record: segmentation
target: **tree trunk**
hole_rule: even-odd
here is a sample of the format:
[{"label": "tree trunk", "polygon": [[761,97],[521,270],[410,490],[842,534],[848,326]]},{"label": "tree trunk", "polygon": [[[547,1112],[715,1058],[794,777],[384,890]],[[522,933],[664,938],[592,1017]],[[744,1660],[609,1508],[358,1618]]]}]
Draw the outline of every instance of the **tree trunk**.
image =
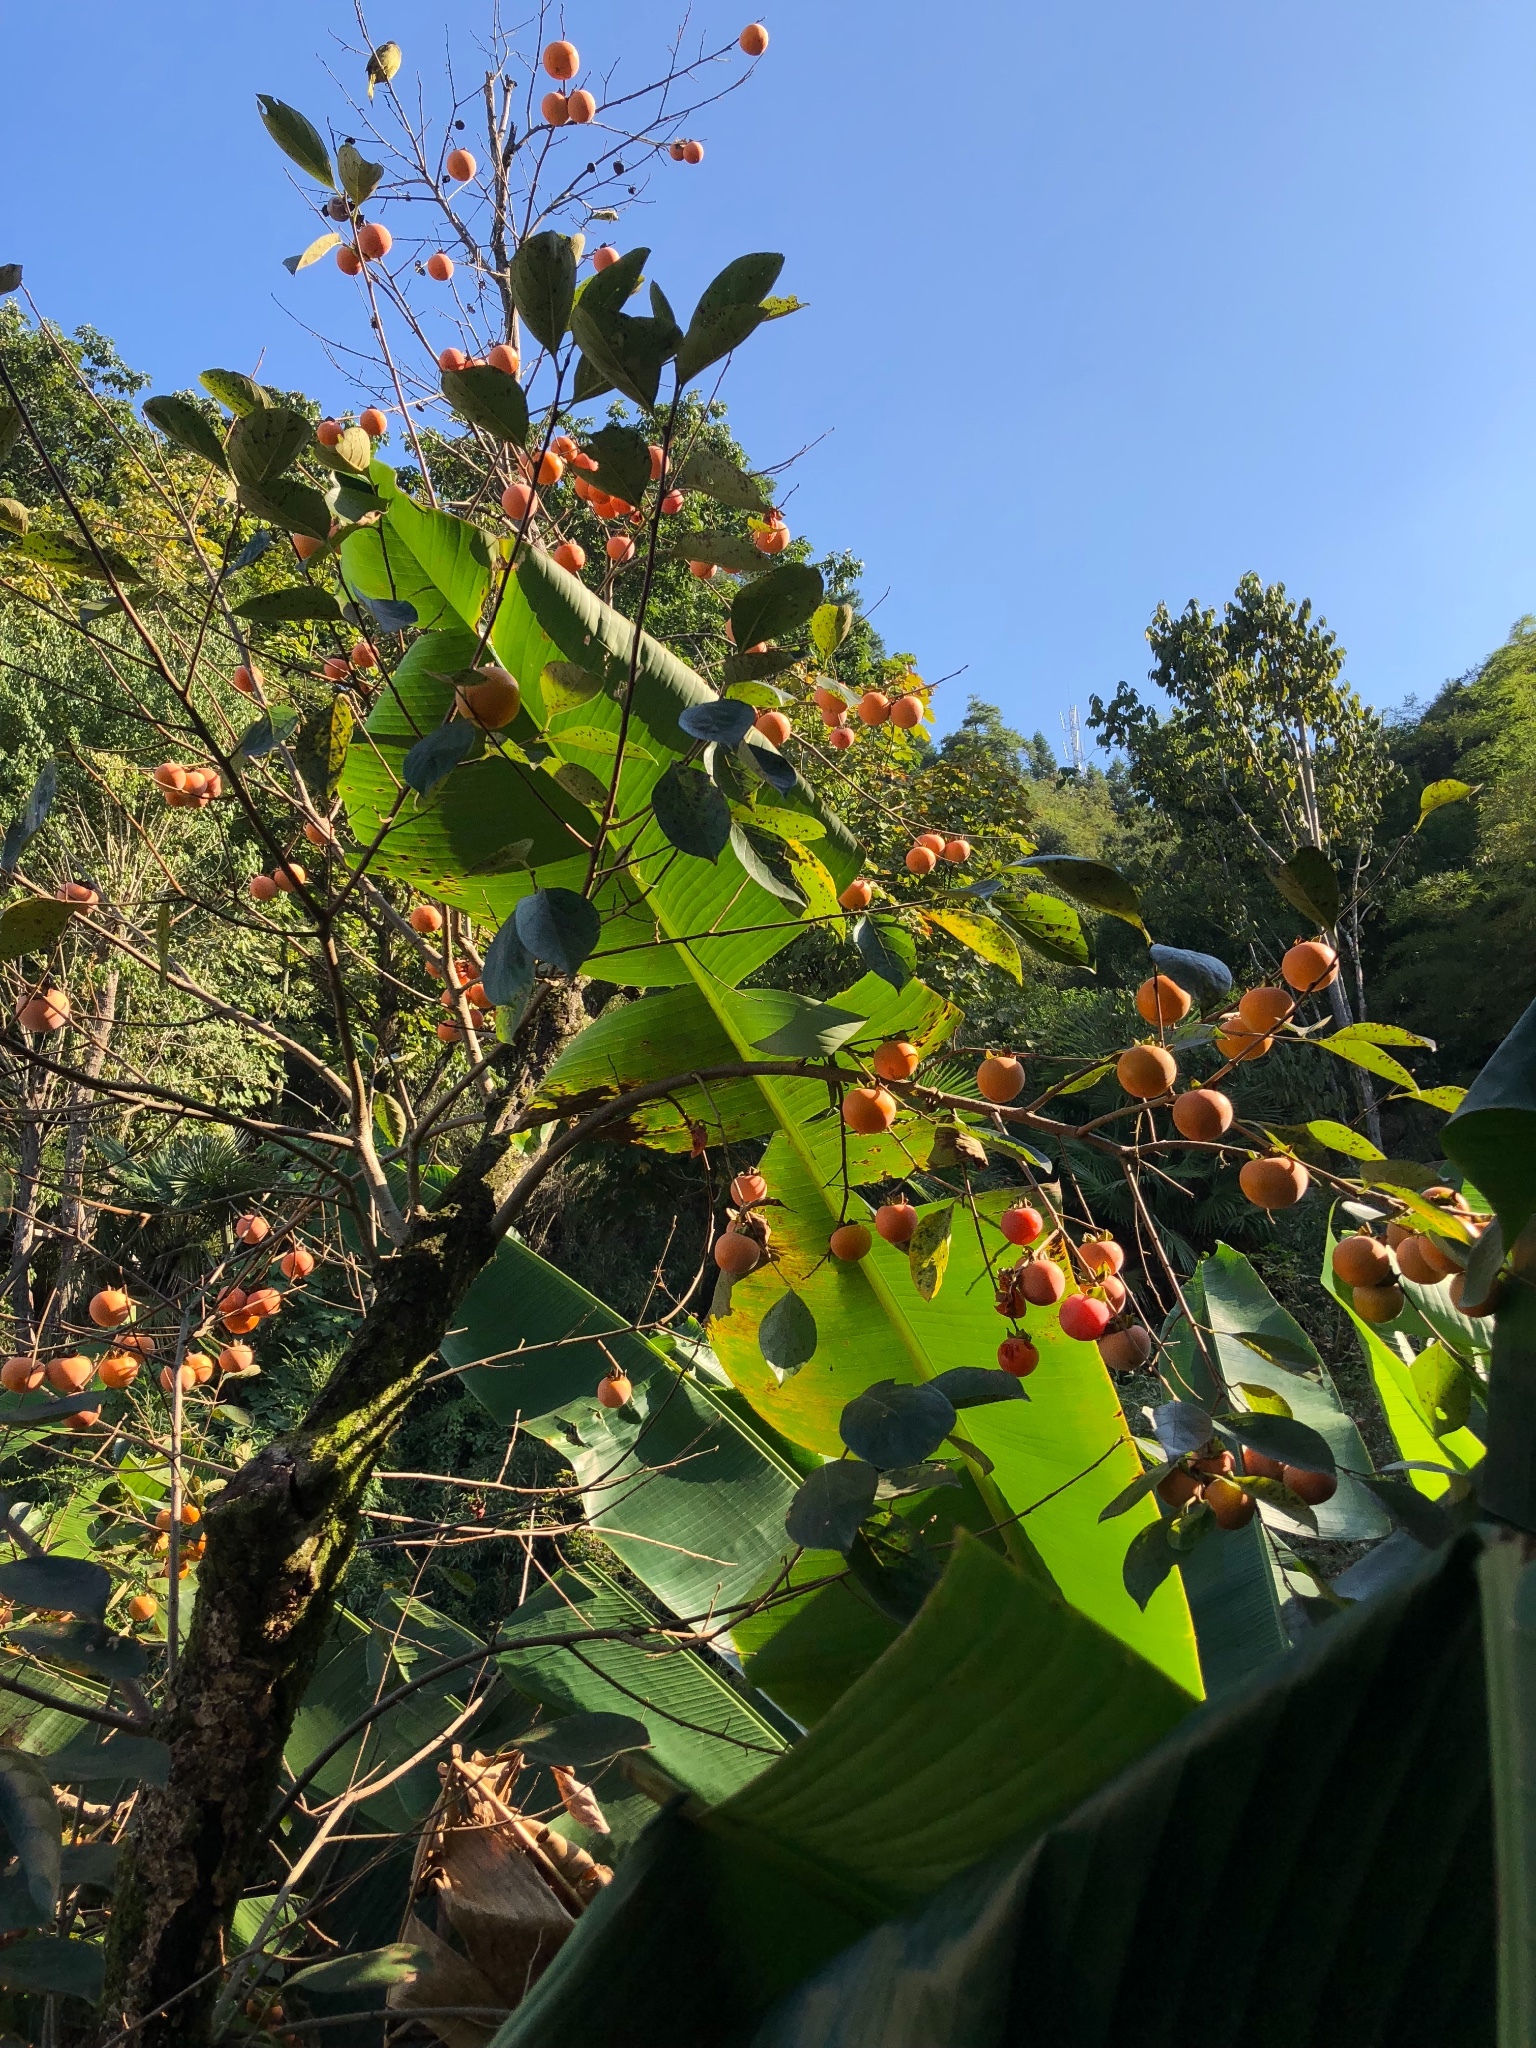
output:
[{"label": "tree trunk", "polygon": [[[167,1786],[142,1792],[114,1898],[107,1962],[106,2032],[138,2022],[137,2048],[194,2048],[208,2039],[210,2013],[220,1987],[227,1924],[244,1886],[258,1873],[292,1722],[316,1664],[356,1538],[368,1483],[465,1294],[497,1247],[491,1224],[507,1173],[507,1141],[489,1137],[476,1148],[431,1213],[415,1217],[408,1241],[378,1263],[371,1306],[305,1420],[248,1462],[209,1505],[194,1620],[157,1729],[173,1751]],[[527,1024],[517,1096],[524,1101],[560,1049],[586,1020],[575,990],[555,990]]]}]

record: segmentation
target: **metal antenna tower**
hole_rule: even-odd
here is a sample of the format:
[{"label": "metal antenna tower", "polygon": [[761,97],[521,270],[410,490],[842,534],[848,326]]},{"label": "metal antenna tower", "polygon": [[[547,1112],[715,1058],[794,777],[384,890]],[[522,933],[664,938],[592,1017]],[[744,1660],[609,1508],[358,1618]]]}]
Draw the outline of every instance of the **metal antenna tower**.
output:
[{"label": "metal antenna tower", "polygon": [[1066,749],[1069,763],[1079,774],[1085,770],[1086,763],[1081,733],[1078,707],[1074,704],[1059,718],[1066,742]]}]

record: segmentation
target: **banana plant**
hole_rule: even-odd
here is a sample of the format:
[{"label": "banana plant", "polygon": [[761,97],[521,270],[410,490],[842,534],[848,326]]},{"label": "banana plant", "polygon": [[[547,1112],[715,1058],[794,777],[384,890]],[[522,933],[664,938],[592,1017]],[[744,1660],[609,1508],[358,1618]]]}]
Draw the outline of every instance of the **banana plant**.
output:
[{"label": "banana plant", "polygon": [[[860,849],[781,753],[750,730],[750,710],[712,687],[536,548],[520,547],[510,562],[467,522],[413,505],[375,464],[384,517],[343,544],[345,571],[361,598],[411,603],[423,630],[348,755],[341,785],[358,839],[379,841],[379,868],[525,940],[537,929],[532,906],[555,901],[576,937],[559,964],[608,974],[652,993],[588,1027],[547,1079],[551,1113],[657,1083],[673,1084],[625,1129],[645,1144],[770,1138],[762,1166],[773,1193],[773,1257],[719,1302],[711,1338],[731,1384],[773,1434],[823,1459],[844,1454],[838,1421],[849,1402],[878,1382],[924,1383],[955,1367],[991,1366],[1000,1335],[990,1272],[1006,1249],[991,1205],[969,1201],[962,1153],[935,1165],[945,1126],[921,1115],[874,1139],[847,1132],[828,1093],[833,1066],[900,1034],[927,1051],[944,1042],[956,1018],[914,975],[905,935],[865,920],[855,942],[879,967],[829,1005],[742,984],[814,920],[842,922],[837,898],[861,867]],[[1101,1527],[1098,1513],[1141,1469],[1111,1381],[1092,1345],[1071,1342],[1050,1324],[1027,1398],[970,1411],[948,1447],[976,1498],[975,1526],[995,1532],[1016,1560],[1196,1694],[1201,1682],[1188,1611],[1175,1579],[1140,1609],[1120,1580],[1126,1535],[1156,1510],[1141,1503],[1118,1529]],[[832,1228],[871,1217],[870,1192],[902,1177],[933,1197],[921,1207],[926,1269],[880,1239],[858,1263],[828,1257]],[[450,718],[456,682],[483,643],[520,683],[520,710],[492,745]],[[738,592],[739,633],[761,634],[763,617],[806,618],[822,592],[794,565],[770,571]],[[788,1366],[772,1364],[773,1333],[789,1314],[802,1324],[810,1348]],[[420,754],[447,734],[459,756],[420,793]],[[772,1061],[815,1065],[816,1073],[752,1071]],[[739,1070],[726,1081],[690,1079],[714,1064]]]}]

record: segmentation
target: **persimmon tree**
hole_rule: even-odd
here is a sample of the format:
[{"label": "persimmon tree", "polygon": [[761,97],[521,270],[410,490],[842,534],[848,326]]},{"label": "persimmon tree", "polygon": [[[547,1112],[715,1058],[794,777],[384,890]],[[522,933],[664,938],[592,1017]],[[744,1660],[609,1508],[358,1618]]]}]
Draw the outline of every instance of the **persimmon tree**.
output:
[{"label": "persimmon tree", "polygon": [[[287,1930],[347,1813],[494,1716],[502,1672],[543,1708],[629,1706],[659,1794],[695,1790],[749,1846],[801,1838],[772,1801],[825,1720],[856,1714],[885,1651],[919,1684],[927,1637],[1012,1644],[985,1683],[1059,1654],[1114,1733],[1058,1780],[1079,1795],[1178,1723],[1225,1651],[1211,1583],[1272,1586],[1277,1567],[1329,1597],[1289,1544],[1423,1524],[1431,1488],[1376,1475],[1315,1354],[1234,1254],[1181,1272],[1153,1225],[1143,1189],[1174,1158],[1232,1158],[1257,1210],[1332,1192],[1355,1209],[1334,1266],[1363,1330],[1453,1351],[1468,1402],[1486,1393],[1484,1205],[1336,1123],[1276,1133],[1242,1117],[1242,1074],[1278,1040],[1378,1071],[1413,1035],[1330,1017],[1338,954],[1310,918],[1273,983],[1241,992],[1220,959],[1153,944],[1136,891],[1104,863],[1038,853],[1012,819],[967,839],[958,819],[914,814],[907,771],[932,693],[904,660],[873,674],[854,608],[793,539],[770,478],[721,453],[700,386],[795,304],[775,296],[782,257],[735,258],[681,322],[639,248],[587,251],[579,226],[641,160],[692,167],[699,147],[665,111],[695,69],[674,61],[647,108],[582,85],[579,51],[547,45],[540,123],[513,89],[534,67],[498,46],[482,89],[488,158],[407,116],[393,46],[371,49],[341,142],[270,98],[261,115],[331,221],[294,272],[335,251],[362,295],[376,402],[334,420],[231,369],[147,402],[154,552],[101,532],[2,359],[12,445],[27,443],[37,502],[9,512],[5,590],[90,648],[141,738],[131,774],[101,771],[116,831],[143,855],[88,878],[51,864],[47,772],[7,837],[5,1085],[35,1191],[57,1172],[68,1207],[28,1200],[14,1256],[5,1424],[39,1473],[79,1475],[76,1523],[10,1518],[0,1594],[69,1621],[13,1631],[0,1687],[147,1749],[109,1908],[70,1898],[88,1936],[106,1919],[105,2027],[147,2042],[204,2040],[269,2010],[246,1996],[296,1955]],[[525,1587],[491,1639],[418,1649],[419,1670],[316,1738],[344,1585],[411,1402],[442,1374],[459,1375],[496,1420],[557,1450],[571,1478],[511,1495],[498,1535],[525,1544]],[[539,1190],[597,1142],[649,1145],[693,1161],[709,1203],[695,1286],[620,1317],[521,1238]],[[1001,975],[1080,954],[1084,905],[1146,939],[1149,970],[1114,1062],[1076,1063],[963,1042],[958,1011],[921,979],[924,953],[956,946]],[[170,1258],[96,1228],[85,1111],[96,1130],[224,1133],[253,1165],[249,1204]],[[112,974],[145,976],[197,1021],[260,1044],[281,1084],[254,1100],[244,1073],[186,1088],[137,1058],[109,994]],[[236,1389],[311,1296],[328,1311],[307,1411],[255,1445]],[[906,1878],[922,1892],[1013,1835],[1037,1794],[1013,1778],[980,1824],[961,1782],[922,1796],[943,1851]],[[20,1874],[47,1918],[62,1882],[45,1759],[6,1764]],[[1053,1155],[1070,1138],[1122,1176],[1137,1223],[1127,1248],[1065,1203]],[[369,1731],[457,1672],[468,1695],[370,1778]],[[879,1828],[817,1939],[857,1932],[900,1852]],[[817,930],[847,975],[830,1002],[772,985],[772,962]],[[618,1558],[651,1604],[589,1565],[533,1570],[534,1538],[580,1531]],[[64,1938],[15,1989],[91,1996],[92,1941]],[[560,169],[567,133],[622,119],[622,171]],[[649,629],[666,580],[695,599],[684,654]],[[384,1535],[408,1555],[464,1535],[451,1504],[435,1524]],[[271,1002],[225,973],[210,932],[264,965]],[[511,1827],[538,1732],[505,1732]],[[1424,1388],[1382,1363],[1409,1421],[1440,1443]],[[422,297],[473,274],[441,346]],[[387,169],[363,154],[381,94],[399,123]],[[899,1751],[840,1793],[879,1813]],[[1128,1417],[1118,1376],[1147,1372],[1164,1398]],[[1231,1654],[1255,1663],[1285,1647],[1275,1618]],[[1116,1106],[1082,1118],[1075,1098],[1113,1072]],[[230,1935],[245,1892],[264,1895],[256,1932]],[[1171,1315],[1138,1298],[1137,1272],[1157,1271]],[[708,1664],[711,1646],[740,1659],[746,1692]],[[566,1946],[583,1899],[563,1864]],[[183,926],[202,935],[200,972],[177,949]],[[41,1269],[38,1230],[70,1249]]]}]

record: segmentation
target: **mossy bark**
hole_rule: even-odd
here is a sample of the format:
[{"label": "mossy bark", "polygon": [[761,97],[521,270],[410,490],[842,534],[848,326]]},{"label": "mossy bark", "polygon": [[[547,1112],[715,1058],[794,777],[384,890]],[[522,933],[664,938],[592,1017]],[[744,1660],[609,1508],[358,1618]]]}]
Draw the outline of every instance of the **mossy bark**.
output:
[{"label": "mossy bark", "polygon": [[[157,1731],[172,1749],[167,1786],[142,1793],[117,1883],[108,1948],[104,2027],[108,2036],[137,2021],[140,2048],[193,2048],[208,2038],[208,2023],[222,1980],[227,1925],[243,1889],[260,1871],[268,1821],[278,1797],[284,1745],[319,1655],[358,1532],[367,1487],[463,1296],[497,1247],[492,1223],[506,1177],[506,1141],[488,1137],[465,1163],[435,1209],[414,1219],[408,1241],[379,1262],[369,1309],[304,1421],[252,1459],[210,1503],[193,1621]],[[585,1018],[575,993],[560,992],[544,1005],[524,1054],[517,1093],[523,1095]]]}]

